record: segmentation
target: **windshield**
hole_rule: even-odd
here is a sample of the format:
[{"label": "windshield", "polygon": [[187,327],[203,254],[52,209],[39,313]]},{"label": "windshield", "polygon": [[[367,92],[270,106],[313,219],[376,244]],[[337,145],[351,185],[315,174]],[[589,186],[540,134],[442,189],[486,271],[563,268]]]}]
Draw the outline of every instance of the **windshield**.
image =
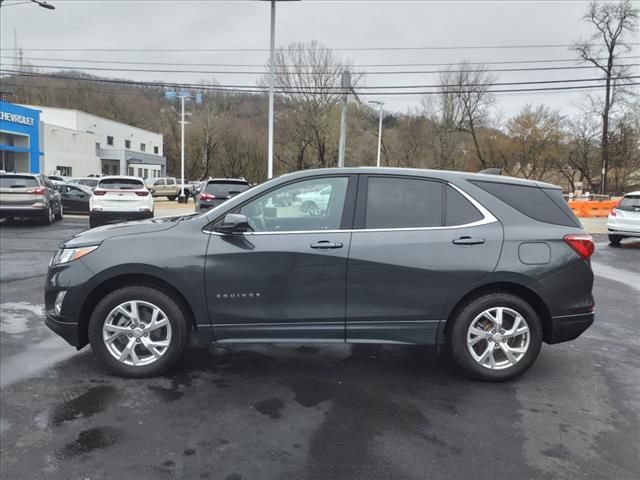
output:
[{"label": "windshield", "polygon": [[230,181],[226,182],[209,182],[206,187],[205,192],[217,196],[232,196],[242,192],[248,189],[249,185],[245,182],[235,182]]},{"label": "windshield", "polygon": [[0,188],[26,188],[37,187],[37,182],[35,178],[30,176],[24,176],[11,175],[0,177]]},{"label": "windshield", "polygon": [[141,180],[124,178],[112,178],[110,179],[104,179],[99,182],[98,187],[104,189],[129,190],[134,190],[143,188],[145,186]]}]

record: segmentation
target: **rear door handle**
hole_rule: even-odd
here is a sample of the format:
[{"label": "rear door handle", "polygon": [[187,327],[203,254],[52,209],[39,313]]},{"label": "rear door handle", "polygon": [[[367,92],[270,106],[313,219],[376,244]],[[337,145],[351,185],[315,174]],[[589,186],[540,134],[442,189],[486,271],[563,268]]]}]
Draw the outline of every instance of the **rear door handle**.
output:
[{"label": "rear door handle", "polygon": [[453,240],[453,244],[466,246],[483,244],[485,243],[485,239],[481,238],[473,238],[468,236],[464,236],[457,239]]},{"label": "rear door handle", "polygon": [[324,240],[315,243],[311,245],[311,248],[316,249],[336,249],[341,248],[343,247],[343,243],[339,242],[335,242]]}]

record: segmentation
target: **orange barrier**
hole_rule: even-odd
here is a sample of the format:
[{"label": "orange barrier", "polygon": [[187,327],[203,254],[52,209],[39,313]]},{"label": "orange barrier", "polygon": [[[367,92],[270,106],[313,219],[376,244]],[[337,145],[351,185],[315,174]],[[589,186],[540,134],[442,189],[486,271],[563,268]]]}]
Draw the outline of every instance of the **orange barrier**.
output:
[{"label": "orange barrier", "polygon": [[607,217],[612,207],[613,207],[617,204],[617,200],[611,200],[607,201],[569,201],[568,204],[577,217]]}]

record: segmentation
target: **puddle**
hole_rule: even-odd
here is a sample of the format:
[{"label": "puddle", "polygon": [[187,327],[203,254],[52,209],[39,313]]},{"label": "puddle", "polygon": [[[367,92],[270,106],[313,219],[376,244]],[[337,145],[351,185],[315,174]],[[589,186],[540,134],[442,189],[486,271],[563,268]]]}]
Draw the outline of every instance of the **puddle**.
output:
[{"label": "puddle", "polygon": [[104,385],[90,388],[86,392],[79,396],[63,403],[55,407],[50,417],[50,424],[54,426],[58,426],[65,422],[72,421],[79,418],[86,418],[92,416],[105,410],[107,406],[113,402],[117,396],[117,390],[113,387]]},{"label": "puddle", "polygon": [[115,444],[121,439],[122,435],[121,430],[111,427],[106,426],[104,427],[98,427],[87,430],[81,432],[76,440],[67,444],[53,453],[54,457],[59,460],[67,460],[77,456],[106,448]]},{"label": "puddle", "polygon": [[41,317],[45,314],[43,305],[38,305],[25,302],[5,302],[0,305],[0,333],[12,335],[21,334],[31,330],[27,324],[28,320],[34,317]]}]

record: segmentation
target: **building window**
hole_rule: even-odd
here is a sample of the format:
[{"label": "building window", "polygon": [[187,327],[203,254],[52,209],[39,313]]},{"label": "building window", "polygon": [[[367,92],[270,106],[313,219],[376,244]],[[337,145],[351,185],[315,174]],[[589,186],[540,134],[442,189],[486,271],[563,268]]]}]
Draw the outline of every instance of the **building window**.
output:
[{"label": "building window", "polygon": [[148,169],[146,168],[144,169],[143,170],[143,178],[148,178]]},{"label": "building window", "polygon": [[114,137],[112,136],[107,136],[107,145],[113,146],[114,144]]},{"label": "building window", "polygon": [[129,139],[125,140],[125,147],[126,149],[130,149],[131,147],[131,140],[127,140]]},{"label": "building window", "polygon": [[154,154],[159,154],[159,148],[158,146],[154,146]]},{"label": "building window", "polygon": [[146,150],[146,145],[144,143],[140,143],[140,150],[141,152],[145,152]]},{"label": "building window", "polygon": [[135,174],[134,167],[128,167],[128,172],[129,176],[135,176]]},{"label": "building window", "polygon": [[95,154],[96,156],[100,156],[100,143],[98,142],[96,142],[95,147]]},{"label": "building window", "polygon": [[71,177],[72,175],[72,167],[64,166],[56,166],[56,170],[58,171],[60,176],[67,177]]}]

